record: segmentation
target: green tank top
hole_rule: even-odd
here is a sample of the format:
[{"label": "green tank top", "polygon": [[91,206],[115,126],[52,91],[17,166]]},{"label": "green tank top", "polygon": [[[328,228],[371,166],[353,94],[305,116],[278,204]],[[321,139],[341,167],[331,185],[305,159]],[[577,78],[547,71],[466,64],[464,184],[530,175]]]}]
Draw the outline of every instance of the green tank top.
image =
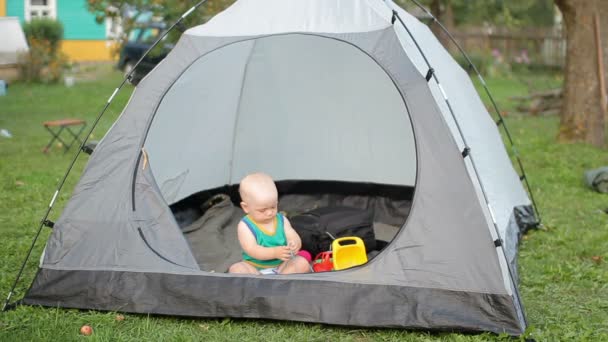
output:
[{"label": "green tank top", "polygon": [[[283,216],[277,212],[275,219],[275,230],[274,234],[270,234],[262,228],[257,225],[249,216],[245,216],[242,220],[245,223],[256,238],[257,243],[261,246],[266,247],[274,247],[287,245],[284,229]],[[244,260],[258,269],[271,268],[278,266],[283,262],[279,259],[263,260],[255,259],[243,251],[242,255]]]}]

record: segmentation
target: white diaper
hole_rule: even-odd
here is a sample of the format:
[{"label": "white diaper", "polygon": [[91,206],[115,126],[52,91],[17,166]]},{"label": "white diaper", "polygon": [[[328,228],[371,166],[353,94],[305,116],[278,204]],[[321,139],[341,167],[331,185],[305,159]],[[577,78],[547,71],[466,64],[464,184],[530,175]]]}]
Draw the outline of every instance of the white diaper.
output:
[{"label": "white diaper", "polygon": [[278,267],[273,267],[275,268],[270,268],[260,269],[259,272],[263,275],[274,275],[279,274],[278,271]]}]

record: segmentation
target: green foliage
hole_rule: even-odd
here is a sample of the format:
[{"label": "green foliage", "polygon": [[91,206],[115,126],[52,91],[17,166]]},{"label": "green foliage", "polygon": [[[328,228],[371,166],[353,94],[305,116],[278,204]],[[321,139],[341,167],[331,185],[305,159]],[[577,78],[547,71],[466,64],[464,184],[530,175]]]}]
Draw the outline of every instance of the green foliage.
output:
[{"label": "green foliage", "polygon": [[[497,49],[490,50],[492,51],[472,50],[467,54],[471,62],[484,77],[504,77],[508,78],[514,76],[531,72],[542,73],[559,73],[563,72],[562,68],[558,66],[554,66],[536,63],[531,61],[525,49],[521,51],[518,55],[509,57],[503,55],[501,51]],[[454,58],[463,69],[473,76],[474,70],[470,65],[469,61],[459,52],[455,52]]]},{"label": "green foliage", "polygon": [[61,80],[65,68],[68,64],[67,57],[58,50],[53,50],[49,41],[35,39],[31,38],[29,42],[29,51],[19,56],[18,67],[20,79],[27,82],[55,83]]},{"label": "green foliage", "polygon": [[60,42],[63,38],[63,27],[60,22],[52,19],[45,18],[35,19],[23,24],[23,30],[29,43],[33,40],[48,42],[53,53],[57,51]]},{"label": "green foliage", "polygon": [[39,19],[35,19],[25,23],[23,27],[29,46],[29,51],[19,56],[19,74],[21,80],[29,82],[55,83],[62,79],[64,69],[67,65],[67,58],[59,49],[60,43],[63,37],[63,27],[61,23],[52,19],[43,18]]},{"label": "green foliage", "polygon": [[511,64],[505,60],[498,50],[495,50],[491,52],[477,51],[468,52],[469,61],[460,53],[454,57],[460,66],[470,74],[474,74],[474,69],[470,66],[471,62],[483,76],[492,77],[501,77],[510,76],[512,69]]},{"label": "green foliage", "polygon": [[31,39],[29,43],[29,51],[26,53],[22,53],[19,57],[18,68],[20,79],[27,82],[40,81],[44,66],[48,64],[51,56],[50,51],[50,45],[48,42]]},{"label": "green foliage", "polygon": [[459,53],[454,56],[455,59],[461,67],[469,73],[474,73],[474,70],[471,66],[472,63],[477,69],[480,73],[485,74],[488,67],[492,62],[492,60],[489,53],[484,53],[480,51],[473,51],[468,54],[469,60],[463,55]]},{"label": "green foliage", "polygon": [[[421,3],[427,8],[431,9],[431,3],[439,1],[443,10],[448,5],[452,6],[456,25],[475,26],[486,24],[497,26],[516,27],[543,26],[552,26],[554,19],[554,7],[552,0],[519,0],[515,1],[499,0],[422,0]],[[413,3],[411,0],[399,0],[398,4],[412,8]]]},{"label": "green foliage", "polygon": [[460,0],[456,1],[452,0],[456,23],[458,25],[478,25],[487,23],[498,26],[515,27],[540,26],[552,26],[554,17],[553,1],[549,0],[520,0],[516,1],[496,0]]},{"label": "green foliage", "polygon": [[[102,23],[106,18],[121,17],[124,34],[119,40],[119,46],[124,45],[130,32],[139,24],[144,16],[152,15],[153,20],[160,21],[170,25],[177,21],[182,15],[200,1],[181,0],[87,0],[87,7],[89,11],[95,15],[97,22]],[[207,0],[206,2],[182,21],[181,26],[182,30],[198,25],[202,24],[232,4],[236,0]],[[175,43],[181,35],[180,30],[174,29],[167,36],[166,42]],[[133,15],[123,15],[127,12]]]},{"label": "green foliage", "polygon": [[[510,75],[498,77],[484,77],[489,88],[503,115],[509,116],[506,121],[515,121],[516,124],[524,124],[529,119],[516,116],[510,117],[517,113],[516,107],[519,105],[519,101],[509,100],[513,96],[524,96],[530,93],[559,88],[563,85],[563,74],[561,71],[555,72],[543,72],[531,73],[527,71],[522,73],[512,72]],[[484,90],[477,77],[472,77],[481,98],[488,108],[492,108],[490,100],[485,90]],[[498,119],[492,109],[489,109],[491,115]],[[524,140],[530,137],[523,136],[519,138]],[[520,147],[521,143],[516,139],[516,143]],[[517,136],[521,135],[525,131],[520,131]],[[528,159],[525,154],[523,158]]]}]

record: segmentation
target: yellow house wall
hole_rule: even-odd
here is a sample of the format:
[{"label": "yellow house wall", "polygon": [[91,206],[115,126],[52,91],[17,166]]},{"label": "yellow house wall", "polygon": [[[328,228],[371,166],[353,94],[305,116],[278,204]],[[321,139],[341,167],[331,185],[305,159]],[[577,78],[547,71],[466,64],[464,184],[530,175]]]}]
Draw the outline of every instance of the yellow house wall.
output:
[{"label": "yellow house wall", "polygon": [[0,17],[6,16],[6,0],[0,0]]},{"label": "yellow house wall", "polygon": [[64,40],[61,44],[61,51],[68,56],[69,60],[81,62],[84,61],[113,61],[117,59],[113,53],[115,49],[115,44],[104,40]]}]

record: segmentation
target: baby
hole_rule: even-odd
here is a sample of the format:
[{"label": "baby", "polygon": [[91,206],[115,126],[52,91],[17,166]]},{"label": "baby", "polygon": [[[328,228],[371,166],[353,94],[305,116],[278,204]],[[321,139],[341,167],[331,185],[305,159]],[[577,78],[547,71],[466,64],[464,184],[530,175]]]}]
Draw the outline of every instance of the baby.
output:
[{"label": "baby", "polygon": [[252,173],[241,180],[239,190],[242,202],[240,204],[246,215],[239,223],[237,227],[238,239],[243,251],[243,261],[233,264],[227,272],[231,273],[260,274],[274,274],[307,273],[311,269],[306,258],[296,255],[301,247],[301,239],[285,217],[278,212],[278,192],[273,180],[270,176],[262,173]]}]

